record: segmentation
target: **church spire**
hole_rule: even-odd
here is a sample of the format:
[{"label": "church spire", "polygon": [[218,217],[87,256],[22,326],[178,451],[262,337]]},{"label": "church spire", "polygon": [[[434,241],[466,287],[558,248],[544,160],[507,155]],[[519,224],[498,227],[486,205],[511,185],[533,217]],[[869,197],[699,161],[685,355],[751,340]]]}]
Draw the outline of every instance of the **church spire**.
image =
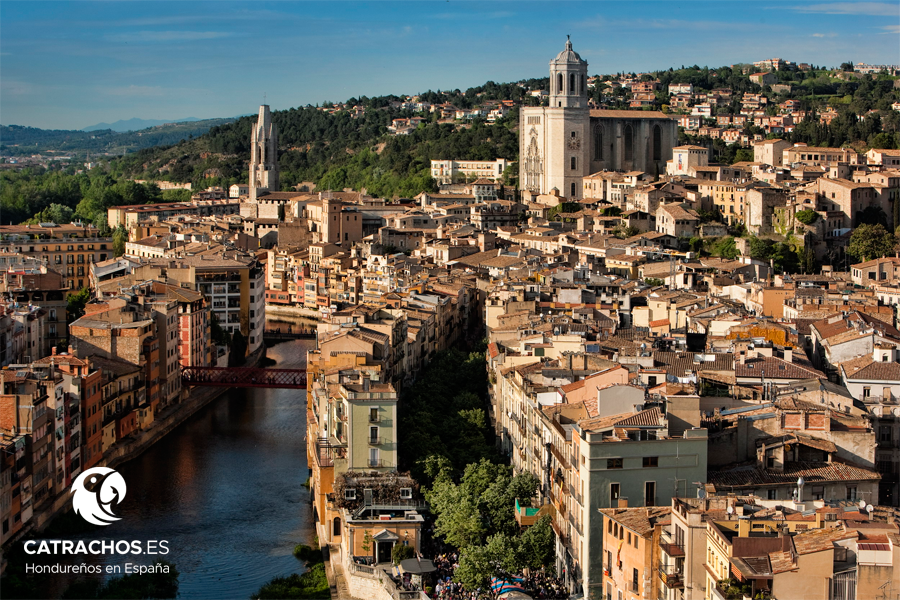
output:
[{"label": "church spire", "polygon": [[550,107],[575,108],[587,108],[587,91],[586,87],[587,63],[573,49],[570,37],[568,34],[564,50],[559,53],[554,60],[550,60]]},{"label": "church spire", "polygon": [[271,118],[270,107],[265,104],[260,106],[258,120],[251,133],[251,157],[249,177],[249,188],[251,201],[255,201],[259,191],[280,191],[277,148],[277,129]]}]

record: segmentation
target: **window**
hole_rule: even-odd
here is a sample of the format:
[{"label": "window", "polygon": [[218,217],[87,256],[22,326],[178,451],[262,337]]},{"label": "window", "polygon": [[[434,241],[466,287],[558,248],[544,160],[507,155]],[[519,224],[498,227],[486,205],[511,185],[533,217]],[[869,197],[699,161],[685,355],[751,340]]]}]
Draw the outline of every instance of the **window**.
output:
[{"label": "window", "polygon": [[879,431],[879,442],[890,442],[892,437],[891,432],[891,426],[880,426]]},{"label": "window", "polygon": [[853,486],[847,486],[846,491],[846,500],[851,501],[857,501],[857,488],[854,484]]},{"label": "window", "polygon": [[379,438],[379,428],[376,426],[370,427],[369,438],[371,443],[377,443]]},{"label": "window", "polygon": [[643,457],[643,468],[654,467],[658,467],[658,457]]},{"label": "window", "polygon": [[574,199],[575,198],[577,193],[576,188],[576,183],[572,182],[571,185],[570,197]]},{"label": "window", "polygon": [[767,492],[767,499],[772,500],[776,500],[777,498],[777,490],[775,489],[769,489]]},{"label": "window", "polygon": [[412,489],[410,488],[401,488],[400,491],[400,498],[403,499],[412,499]]},{"label": "window", "polygon": [[628,532],[627,535],[627,542],[630,546],[631,544],[631,532]]},{"label": "window", "polygon": [[351,488],[349,489],[345,489],[344,492],[344,499],[347,500],[355,500],[356,498],[356,492],[355,488]]},{"label": "window", "polygon": [[633,131],[631,125],[627,125],[623,131],[624,139],[624,160],[629,161],[634,160],[634,156]]},{"label": "window", "polygon": [[611,458],[607,460],[607,469],[623,469],[623,458]]},{"label": "window", "polygon": [[645,484],[645,506],[656,506],[656,485],[655,481],[646,481]]},{"label": "window", "polygon": [[576,170],[577,166],[577,161],[575,156],[571,156],[573,157],[570,157],[570,165],[571,170]]},{"label": "window", "polygon": [[632,585],[632,591],[636,593],[637,593],[638,589],[638,576],[639,578],[638,570],[637,568],[633,568]]},{"label": "window", "polygon": [[[811,486],[811,493],[814,500],[819,500],[823,499],[824,495],[824,486]],[[832,515],[826,515],[827,517]]]},{"label": "window", "polygon": [[376,407],[372,407],[369,411],[369,421],[372,422],[378,422],[379,420],[379,409]]},{"label": "window", "polygon": [[611,506],[615,507],[617,506],[620,493],[620,483],[610,483],[610,502]]}]

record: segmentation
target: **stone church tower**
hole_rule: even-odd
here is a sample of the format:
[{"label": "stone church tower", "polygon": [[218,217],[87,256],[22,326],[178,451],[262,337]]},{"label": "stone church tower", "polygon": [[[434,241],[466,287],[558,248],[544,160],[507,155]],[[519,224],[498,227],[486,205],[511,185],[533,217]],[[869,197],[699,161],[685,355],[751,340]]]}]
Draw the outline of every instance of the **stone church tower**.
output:
[{"label": "stone church tower", "polygon": [[571,41],[567,40],[565,47],[550,63],[550,91],[548,107],[523,107],[520,114],[520,188],[548,194],[554,187],[566,198],[577,199],[582,197],[582,178],[589,174],[588,145],[586,141],[588,136],[590,115],[587,91],[587,63],[573,50]]},{"label": "stone church tower", "polygon": [[550,63],[550,84],[549,107],[523,107],[520,112],[519,135],[520,150],[519,183],[521,189],[547,194],[555,187],[565,199],[578,200],[584,198],[583,177],[603,170],[618,171],[640,171],[662,175],[678,141],[677,122],[667,115],[657,111],[631,110],[589,110],[587,89],[587,63],[572,48],[571,42],[567,41],[564,49]]},{"label": "stone church tower", "polygon": [[249,191],[251,201],[255,201],[258,192],[272,191],[276,192],[280,191],[277,150],[278,146],[278,138],[277,129],[272,121],[269,105],[261,105],[257,123],[251,133],[251,158],[249,174]]}]

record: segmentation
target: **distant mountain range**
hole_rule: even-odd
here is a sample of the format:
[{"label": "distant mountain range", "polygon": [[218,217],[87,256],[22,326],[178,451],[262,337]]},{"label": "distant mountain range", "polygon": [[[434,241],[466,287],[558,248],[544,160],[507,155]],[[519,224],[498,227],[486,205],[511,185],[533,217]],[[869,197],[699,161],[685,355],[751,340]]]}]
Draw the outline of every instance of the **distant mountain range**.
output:
[{"label": "distant mountain range", "polygon": [[191,118],[180,122],[169,122],[135,119],[117,122],[118,124],[129,123],[136,127],[138,123],[155,123],[135,131],[115,131],[116,123],[111,125],[99,124],[106,128],[89,131],[75,130],[46,130],[15,125],[0,125],[0,156],[26,156],[44,152],[67,153],[80,156],[88,154],[119,155],[158,145],[166,146],[203,135],[211,128],[233,122],[235,118],[225,118],[200,120]]},{"label": "distant mountain range", "polygon": [[99,123],[82,129],[81,131],[88,132],[100,130],[111,130],[117,132],[122,132],[137,131],[169,123],[179,123],[200,121],[201,119],[193,117],[183,118],[184,119],[167,120],[147,119],[133,118],[126,120],[120,120],[113,123]]}]

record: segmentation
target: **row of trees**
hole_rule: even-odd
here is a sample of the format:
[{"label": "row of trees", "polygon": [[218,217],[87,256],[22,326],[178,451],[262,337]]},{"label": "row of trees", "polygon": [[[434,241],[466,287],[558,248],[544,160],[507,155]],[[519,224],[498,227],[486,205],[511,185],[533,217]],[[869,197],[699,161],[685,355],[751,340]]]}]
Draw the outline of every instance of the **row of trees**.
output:
[{"label": "row of trees", "polygon": [[399,419],[404,438],[400,448],[400,461],[426,489],[426,497],[436,518],[435,533],[460,551],[460,565],[455,578],[469,589],[485,586],[493,575],[519,572],[526,567],[537,569],[552,564],[553,550],[553,533],[547,517],[521,533],[513,515],[516,499],[526,504],[535,496],[539,483],[532,474],[524,473],[516,475],[497,453],[485,410],[488,384],[485,368],[484,348],[467,354],[455,348],[439,353],[417,380],[403,394]]}]

